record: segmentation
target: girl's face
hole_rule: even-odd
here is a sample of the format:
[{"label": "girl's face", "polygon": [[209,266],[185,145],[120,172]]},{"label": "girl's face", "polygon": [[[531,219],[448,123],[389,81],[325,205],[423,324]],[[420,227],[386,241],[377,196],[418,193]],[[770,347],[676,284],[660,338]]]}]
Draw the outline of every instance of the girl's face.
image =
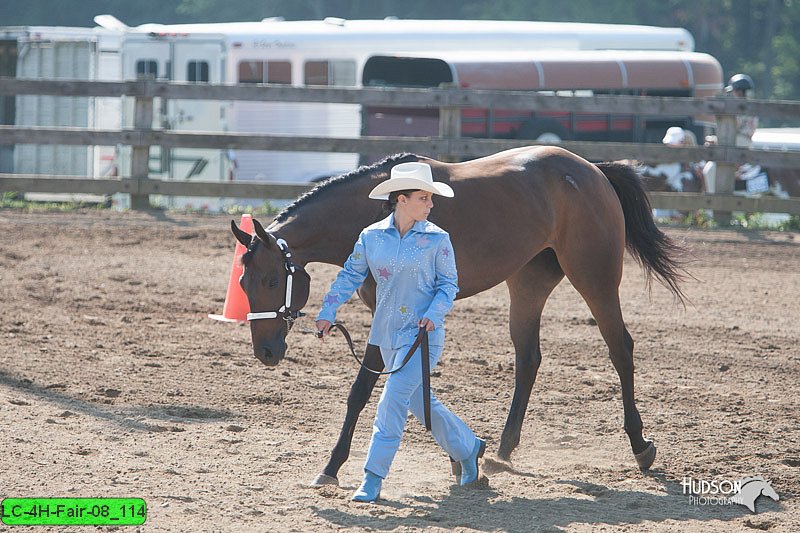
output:
[{"label": "girl's face", "polygon": [[401,210],[405,215],[410,217],[415,221],[425,221],[434,205],[432,199],[433,193],[426,191],[419,190],[412,192],[409,196],[403,195],[398,196],[397,210]]}]

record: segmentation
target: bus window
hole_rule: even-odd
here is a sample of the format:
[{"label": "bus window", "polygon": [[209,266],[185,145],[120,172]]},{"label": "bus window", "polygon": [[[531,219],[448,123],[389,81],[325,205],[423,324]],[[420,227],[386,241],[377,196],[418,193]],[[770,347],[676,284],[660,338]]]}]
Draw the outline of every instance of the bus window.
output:
[{"label": "bus window", "polygon": [[291,64],[287,61],[240,61],[239,66],[238,79],[240,84],[255,83],[259,84],[262,83],[291,85]]},{"label": "bus window", "polygon": [[321,60],[319,61],[306,61],[304,69],[304,85],[310,85],[335,86],[355,86],[355,62],[348,60]]},{"label": "bus window", "polygon": [[158,74],[157,61],[153,59],[148,59],[146,60],[138,60],[136,63],[136,78],[156,79]]},{"label": "bus window", "polygon": [[189,61],[187,71],[187,81],[192,82],[207,83],[209,80],[209,65],[207,61]]}]

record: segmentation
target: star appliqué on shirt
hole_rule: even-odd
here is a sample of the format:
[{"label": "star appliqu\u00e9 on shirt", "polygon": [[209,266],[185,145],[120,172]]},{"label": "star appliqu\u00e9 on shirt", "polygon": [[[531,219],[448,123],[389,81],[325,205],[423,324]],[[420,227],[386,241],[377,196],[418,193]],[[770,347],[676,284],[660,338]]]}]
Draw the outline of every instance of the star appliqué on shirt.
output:
[{"label": "star appliqu\u00e9 on shirt", "polygon": [[324,303],[327,305],[339,304],[339,300],[338,296],[334,295],[329,295],[325,298]]},{"label": "star appliqu\u00e9 on shirt", "polygon": [[360,260],[362,256],[360,252],[353,252],[352,257],[356,260]]},{"label": "star appliqu\u00e9 on shirt", "polygon": [[388,269],[389,268],[383,267],[382,267],[378,269],[379,278],[380,277],[387,280],[388,280],[391,274]]},{"label": "star appliqu\u00e9 on shirt", "polygon": [[449,257],[450,253],[450,252],[449,248],[445,248],[442,250],[442,254],[446,257]]},{"label": "star appliqu\u00e9 on shirt", "polygon": [[401,305],[399,309],[401,313],[402,314],[406,314],[408,311],[408,307],[404,305]]}]

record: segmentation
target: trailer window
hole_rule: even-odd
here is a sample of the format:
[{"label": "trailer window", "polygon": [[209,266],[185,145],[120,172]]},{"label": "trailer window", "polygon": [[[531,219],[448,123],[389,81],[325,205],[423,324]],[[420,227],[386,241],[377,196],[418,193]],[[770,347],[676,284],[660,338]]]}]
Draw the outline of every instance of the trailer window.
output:
[{"label": "trailer window", "polygon": [[238,77],[239,83],[244,84],[251,83],[258,84],[262,83],[291,85],[291,63],[288,61],[255,61],[240,61],[238,69]]},{"label": "trailer window", "polygon": [[355,86],[355,62],[350,60],[341,60],[337,61],[329,60],[321,60],[319,61],[306,61],[304,69],[304,85],[311,85],[334,86]]},{"label": "trailer window", "polygon": [[291,77],[291,63],[287,61],[267,61],[268,68],[267,71],[267,83],[272,84],[281,84],[290,85],[292,80]]},{"label": "trailer window", "polygon": [[157,61],[154,59],[146,59],[142,60],[138,60],[136,63],[136,77],[139,78],[156,79],[158,76],[158,70]]},{"label": "trailer window", "polygon": [[209,65],[207,61],[188,61],[186,81],[192,82],[205,83],[209,82]]},{"label": "trailer window", "polygon": [[263,83],[263,79],[264,63],[260,61],[240,61],[238,68],[238,82],[241,84],[254,83]]},{"label": "trailer window", "polygon": [[[4,76],[15,77],[17,70],[17,45],[16,41],[8,40],[0,40],[0,76]],[[0,124],[5,125],[13,125],[15,122],[15,98],[12,94],[7,96],[0,96]],[[12,166],[5,168],[3,158],[4,149],[8,155],[13,147],[0,147],[0,172],[13,172]],[[9,161],[8,165],[12,164]]]},{"label": "trailer window", "polygon": [[365,63],[363,78],[363,85],[369,86],[416,87],[437,87],[442,83],[453,83],[453,76],[447,63],[438,59],[377,56],[373,56]]}]

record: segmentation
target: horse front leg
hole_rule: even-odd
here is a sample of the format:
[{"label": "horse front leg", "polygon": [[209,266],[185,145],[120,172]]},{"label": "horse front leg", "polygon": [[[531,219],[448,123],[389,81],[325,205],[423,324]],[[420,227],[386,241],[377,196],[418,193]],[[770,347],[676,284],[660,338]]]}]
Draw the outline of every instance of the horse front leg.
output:
[{"label": "horse front leg", "polygon": [[505,461],[509,461],[511,454],[520,442],[521,430],[532,390],[541,361],[541,354],[539,346],[539,320],[525,332],[525,338],[521,340],[519,335],[512,334],[516,351],[515,364],[515,388],[512,402],[509,412],[501,437],[500,447],[497,453],[498,457]]},{"label": "horse front leg", "polygon": [[540,340],[540,322],[545,302],[553,290],[563,278],[564,274],[552,249],[548,248],[541,252],[522,269],[507,280],[507,284],[511,302],[509,319],[510,333],[515,349],[515,387],[511,407],[501,437],[500,447],[497,454],[500,459],[508,461],[513,451],[520,442],[521,430],[531,393],[541,361]]},{"label": "horse front leg", "polygon": [[[333,449],[329,460],[322,473],[317,476],[311,484],[314,488],[324,485],[338,485],[338,471],[349,456],[353,434],[360,414],[370,397],[379,376],[361,368],[350,390],[347,402],[347,409],[345,419],[338,439]],[[379,347],[374,345],[367,345],[364,357],[364,365],[373,370],[382,371],[384,366]]]}]

